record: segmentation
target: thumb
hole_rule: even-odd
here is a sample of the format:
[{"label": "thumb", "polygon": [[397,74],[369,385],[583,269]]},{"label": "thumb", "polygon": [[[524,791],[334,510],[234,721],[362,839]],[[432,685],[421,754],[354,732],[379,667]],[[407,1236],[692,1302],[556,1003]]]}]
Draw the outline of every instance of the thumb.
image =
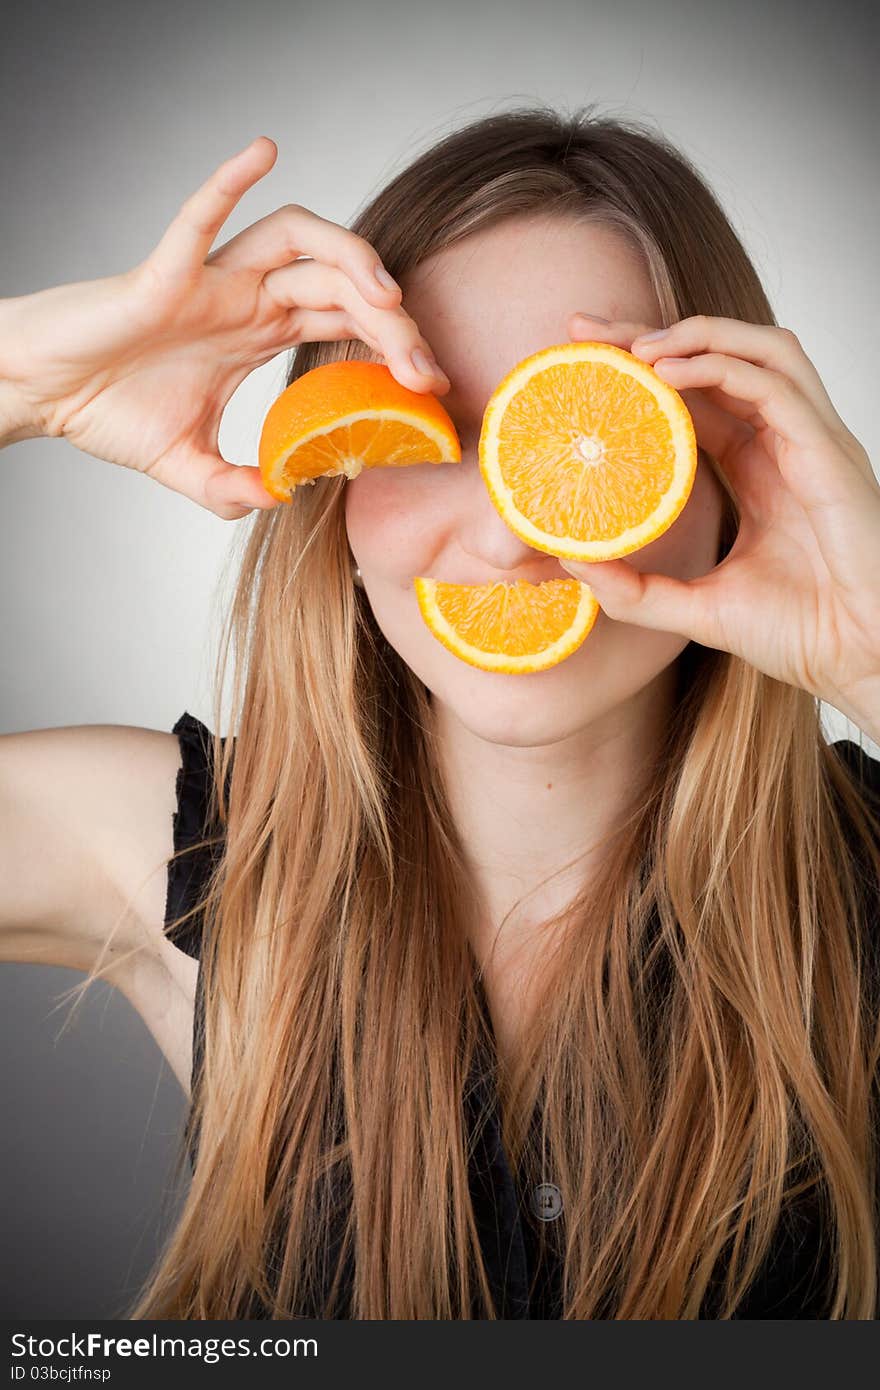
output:
[{"label": "thumb", "polygon": [[146,475],[195,502],[225,520],[240,519],[255,509],[269,509],[277,505],[277,500],[267,492],[263,484],[259,467],[251,465],[234,465],[217,453],[183,444],[162,455],[156,464],[145,470]]},{"label": "thumb", "polygon": [[590,587],[601,609],[612,619],[652,629],[674,632],[703,643],[708,636],[702,630],[699,581],[683,581],[670,576],[639,571],[621,558],[600,562],[582,562],[559,558],[559,562],[570,574]]}]

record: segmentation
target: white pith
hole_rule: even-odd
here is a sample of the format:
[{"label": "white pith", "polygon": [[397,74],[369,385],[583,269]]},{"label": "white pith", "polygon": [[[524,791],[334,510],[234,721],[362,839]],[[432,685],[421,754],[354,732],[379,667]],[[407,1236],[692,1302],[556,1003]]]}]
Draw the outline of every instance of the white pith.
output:
[{"label": "white pith", "polygon": [[[449,451],[452,440],[447,432],[440,429],[429,421],[417,420],[405,412],[361,409],[346,416],[335,419],[330,426],[319,427],[297,439],[290,449],[280,455],[275,464],[274,476],[279,486],[283,484],[286,464],[291,455],[312,441],[366,420],[391,421],[406,424],[434,442],[441,454]],[[364,466],[362,459],[349,455],[341,457],[339,465],[314,476],[293,480],[291,484],[292,488],[304,483],[313,483],[319,477],[343,475],[354,479],[362,470]],[[456,462],[461,460],[440,458],[429,462]]]}]

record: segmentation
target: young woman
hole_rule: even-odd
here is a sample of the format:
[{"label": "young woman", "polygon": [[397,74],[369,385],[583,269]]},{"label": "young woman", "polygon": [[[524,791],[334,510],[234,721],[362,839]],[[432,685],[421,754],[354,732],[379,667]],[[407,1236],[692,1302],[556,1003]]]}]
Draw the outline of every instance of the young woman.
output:
[{"label": "young woman", "polygon": [[[865,451],[841,421],[795,335],[779,326],[741,243],[697,171],[661,138],[632,122],[522,108],[459,129],[415,160],[345,229],[296,204],[282,207],[211,252],[225,219],[277,155],[264,137],[224,164],[184,205],[146,261],[119,277],[49,289],[0,303],[0,406],[6,443],[43,433],[145,473],[230,520],[254,512],[218,671],[218,694],[233,660],[231,735],[223,739],[185,712],[172,732],[93,726],[7,735],[0,743],[3,949],[7,959],[48,959],[115,980],[140,1011],[193,1099],[187,1136],[194,1174],[179,1224],[131,1317],[579,1318],[874,1317],[877,1255],[880,766],[850,740],[826,743],[818,703],[826,699],[873,739],[880,737],[880,490]],[[483,409],[495,384],[523,356],[572,336],[630,348],[683,393],[701,449],[694,492],[672,528],[624,561],[563,565],[519,542],[492,508],[475,459]],[[249,371],[295,345],[289,379],[340,355],[384,361],[405,386],[440,393],[462,437],[463,460],[322,478],[279,508],[263,491],[256,468],[228,464],[216,452],[222,408]],[[587,641],[564,663],[526,678],[482,672],[455,659],[421,623],[411,581],[420,573],[467,584],[576,575],[592,583],[603,611]]]}]

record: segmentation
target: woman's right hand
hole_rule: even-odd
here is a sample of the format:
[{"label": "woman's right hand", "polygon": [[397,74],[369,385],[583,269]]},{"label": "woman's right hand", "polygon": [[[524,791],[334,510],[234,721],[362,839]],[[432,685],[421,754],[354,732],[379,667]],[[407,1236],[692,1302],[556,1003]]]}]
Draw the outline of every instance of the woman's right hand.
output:
[{"label": "woman's right hand", "polygon": [[381,355],[400,382],[415,391],[448,391],[448,378],[418,371],[409,354],[419,348],[432,360],[432,351],[401,304],[400,288],[386,289],[373,275],[380,258],[365,239],[299,205],[286,205],[253,224],[209,255],[211,245],[239,199],[274,165],[278,147],[261,136],[215,171],[184,204],[151,254],[132,270],[107,278],[59,286],[0,302],[0,378],[11,384],[43,434],[62,437],[94,456],[144,473],[228,520],[277,503],[263,488],[258,467],[231,465],[217,452],[220,418],[233,392],[254,369],[301,342],[359,338]]}]

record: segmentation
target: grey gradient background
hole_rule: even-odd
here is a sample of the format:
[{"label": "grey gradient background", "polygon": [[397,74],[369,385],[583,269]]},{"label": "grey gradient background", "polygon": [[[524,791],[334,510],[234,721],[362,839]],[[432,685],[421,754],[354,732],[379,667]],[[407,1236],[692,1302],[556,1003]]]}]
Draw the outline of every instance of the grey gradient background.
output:
[{"label": "grey gradient background", "polygon": [[[285,202],[297,201],[342,224],[415,153],[447,130],[494,110],[537,99],[568,111],[595,101],[603,112],[646,119],[673,139],[708,177],[753,257],[781,323],[797,331],[842,417],[876,462],[880,459],[876,374],[878,175],[876,152],[876,34],[867,5],[745,0],[737,6],[696,0],[548,0],[444,0],[443,5],[325,1],[311,6],[270,0],[19,5],[4,21],[0,71],[0,296],[119,272],[146,256],[185,197],[224,159],[264,132],[280,146],[277,165],[232,215],[217,244]],[[60,440],[34,440],[5,449],[0,465],[0,565],[2,572],[0,731],[107,722],[169,729],[184,707],[209,720],[209,679],[217,629],[215,586],[236,528],[141,476],[84,456]],[[82,976],[64,969],[9,964],[0,971],[2,1208],[0,1316],[30,1318],[119,1316],[149,1269],[181,1196],[170,1179],[184,1115],[184,1097],[144,1025],[122,997],[99,983],[64,1036],[59,994]],[[220,447],[235,462],[254,462],[262,416],[284,380],[284,356],[255,372],[237,391],[223,419]],[[852,726],[828,709],[830,736],[854,736]]]}]

